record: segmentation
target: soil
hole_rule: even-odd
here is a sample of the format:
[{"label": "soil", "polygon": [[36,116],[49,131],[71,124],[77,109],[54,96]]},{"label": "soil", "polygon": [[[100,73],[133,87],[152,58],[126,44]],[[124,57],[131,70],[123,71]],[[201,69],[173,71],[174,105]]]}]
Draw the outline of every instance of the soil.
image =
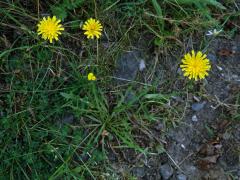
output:
[{"label": "soil", "polygon": [[[164,122],[156,122],[150,131],[155,138],[150,142],[144,133],[139,131],[137,141],[140,141],[146,147],[157,149],[159,144],[160,151],[146,157],[132,150],[124,150],[116,155],[116,152],[109,152],[109,159],[112,164],[113,169],[124,179],[132,175],[138,179],[150,180],[167,179],[177,180],[192,179],[214,179],[218,180],[235,179],[240,179],[240,130],[239,117],[234,117],[237,111],[239,112],[239,105],[236,104],[240,89],[240,36],[236,36],[233,40],[222,38],[214,38],[209,45],[208,52],[208,57],[211,61],[212,67],[211,75],[201,84],[195,84],[197,90],[203,92],[201,97],[188,93],[188,97],[174,97],[172,101],[179,101],[180,104],[185,105],[185,114],[181,121],[176,128],[172,128],[166,133],[162,132],[164,126]],[[136,77],[137,63],[143,58],[135,56],[136,60],[134,66],[127,68],[127,62],[118,64],[125,64],[119,75],[124,74],[123,78],[128,77],[128,70],[132,69],[129,75],[131,81]],[[168,62],[165,66],[159,68],[161,72],[167,69],[173,74],[178,71],[178,65],[172,65]],[[179,84],[186,84],[181,78],[175,84],[170,91],[177,87],[180,88]],[[173,78],[165,73],[161,73],[162,79]],[[124,55],[124,61],[128,61],[127,56],[131,57],[131,55]],[[160,144],[164,144],[165,152],[161,149]],[[176,59],[171,63],[177,64]],[[135,67],[133,76],[132,70]]]}]

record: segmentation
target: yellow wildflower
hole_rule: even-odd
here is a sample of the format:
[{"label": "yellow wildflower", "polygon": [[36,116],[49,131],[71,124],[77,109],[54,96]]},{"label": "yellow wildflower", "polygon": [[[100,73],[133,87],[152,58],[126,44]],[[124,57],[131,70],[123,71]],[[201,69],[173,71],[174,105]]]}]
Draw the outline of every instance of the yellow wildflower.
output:
[{"label": "yellow wildflower", "polygon": [[87,20],[84,24],[82,29],[86,32],[84,33],[87,37],[88,38],[94,39],[94,37],[95,35],[97,39],[101,36],[101,32],[103,28],[103,27],[99,21],[92,18],[91,18]]},{"label": "yellow wildflower", "polygon": [[195,54],[195,52],[193,49],[191,53],[187,53],[182,60],[182,64],[180,66],[183,72],[184,72],[184,76],[188,77],[189,79],[193,79],[196,81],[199,79],[203,79],[207,76],[209,75],[207,71],[208,71],[211,69],[211,65],[210,64],[209,59],[206,58],[206,55],[199,51]]},{"label": "yellow wildflower", "polygon": [[92,73],[89,73],[88,76],[88,80],[91,81],[95,81],[96,80],[96,76]]},{"label": "yellow wildflower", "polygon": [[46,40],[48,39],[50,42],[51,44],[53,41],[53,39],[58,40],[58,34],[59,36],[64,29],[60,23],[60,20],[57,19],[56,16],[53,16],[52,18],[48,16],[47,18],[44,17],[39,23],[37,26],[39,28],[37,29],[38,35],[42,35],[42,38]]}]

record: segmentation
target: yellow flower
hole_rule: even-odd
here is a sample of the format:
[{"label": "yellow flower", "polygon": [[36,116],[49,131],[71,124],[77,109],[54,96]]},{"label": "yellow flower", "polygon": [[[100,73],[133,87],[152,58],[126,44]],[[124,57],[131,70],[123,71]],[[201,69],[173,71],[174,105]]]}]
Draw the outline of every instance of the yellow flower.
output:
[{"label": "yellow flower", "polygon": [[88,80],[91,81],[95,81],[96,80],[96,76],[92,73],[89,73],[88,76]]},{"label": "yellow flower", "polygon": [[58,35],[62,34],[61,33],[60,31],[63,31],[64,29],[60,23],[60,20],[57,19],[56,16],[53,16],[52,18],[48,16],[46,19],[45,17],[37,24],[38,30],[37,28],[38,35],[42,35],[42,38],[46,40],[49,39],[50,43],[52,43],[53,39],[58,40]]},{"label": "yellow flower", "polygon": [[83,33],[87,36],[87,38],[95,39],[94,38],[95,35],[97,39],[101,36],[101,32],[103,28],[103,27],[99,21],[92,18],[91,18],[87,20],[84,24],[82,29],[87,32]]},{"label": "yellow flower", "polygon": [[208,72],[211,68],[211,66],[209,61],[210,60],[206,58],[206,54],[201,53],[203,52],[198,51],[196,55],[194,50],[192,50],[191,54],[189,53],[186,54],[182,60],[182,64],[180,66],[183,72],[184,72],[184,76],[188,77],[189,79],[193,79],[196,81],[199,79],[204,79],[206,75],[207,76],[208,76]]}]

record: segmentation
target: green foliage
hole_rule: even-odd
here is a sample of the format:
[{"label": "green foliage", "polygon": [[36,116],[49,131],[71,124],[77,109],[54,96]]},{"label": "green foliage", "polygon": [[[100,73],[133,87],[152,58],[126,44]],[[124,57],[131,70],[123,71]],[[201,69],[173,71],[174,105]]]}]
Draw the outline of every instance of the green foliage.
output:
[{"label": "green foliage", "polygon": [[62,20],[66,19],[70,11],[71,11],[77,8],[81,7],[85,0],[63,0],[62,3],[58,3],[54,5],[51,6],[51,9],[52,13]]},{"label": "green foliage", "polygon": [[205,8],[209,5],[211,5],[217,8],[222,9],[226,9],[221,3],[216,0],[193,0],[195,1],[191,0],[167,0],[170,2],[176,2],[177,4],[190,5],[194,4],[197,8]]},{"label": "green foliage", "polygon": [[157,1],[158,0],[152,0],[152,3],[158,17],[160,17],[157,21],[159,26],[161,30],[164,30],[164,22],[162,18],[163,18],[163,13],[161,7]]},{"label": "green foliage", "polygon": [[128,1],[121,1],[121,3],[119,3],[119,5],[117,9],[123,18],[124,18],[127,17],[125,18],[140,16],[143,14],[143,9],[141,8],[144,4],[145,3],[144,0],[134,0],[130,2]]},{"label": "green foliage", "polygon": [[101,90],[101,89],[97,88],[91,83],[87,95],[83,97],[78,96],[79,90],[74,90],[69,93],[60,93],[65,98],[66,102],[66,107],[71,108],[73,113],[78,117],[84,117],[88,120],[90,124],[96,124],[91,128],[97,128],[97,130],[93,135],[91,139],[93,143],[100,141],[101,136],[100,136],[104,129],[112,134],[122,142],[129,147],[137,150],[142,151],[134,141],[131,134],[132,128],[130,123],[128,119],[128,111],[131,106],[133,102],[125,103],[124,100],[124,96],[122,96],[114,108],[114,109],[110,110],[109,108],[111,105],[107,103],[107,99]]},{"label": "green foliage", "polygon": [[[176,35],[178,36],[181,34],[176,34],[173,30],[181,30],[183,21],[189,27],[185,28],[191,33],[195,30],[203,29],[209,26],[215,26],[218,22],[212,18],[211,8],[214,7],[224,11],[225,7],[221,3],[215,0],[198,0],[194,1],[190,0],[169,0],[163,1],[151,0],[151,4],[154,10],[153,14],[149,13],[151,19],[151,23],[154,19],[155,25],[148,23],[147,19],[145,25],[156,37],[154,41],[155,45],[162,46],[170,39],[177,39]],[[184,31],[180,31],[186,35],[188,32]]]}]

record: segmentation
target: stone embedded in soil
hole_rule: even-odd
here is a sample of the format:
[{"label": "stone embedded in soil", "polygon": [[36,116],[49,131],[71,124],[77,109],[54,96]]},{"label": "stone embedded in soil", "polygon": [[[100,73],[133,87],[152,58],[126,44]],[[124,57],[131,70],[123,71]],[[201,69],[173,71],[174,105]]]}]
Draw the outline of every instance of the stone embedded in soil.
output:
[{"label": "stone embedded in soil", "polygon": [[119,59],[117,61],[117,69],[115,73],[115,76],[121,80],[134,80],[137,74],[137,72],[139,69],[139,63],[142,61],[144,61],[141,56],[140,52],[136,51],[129,51],[131,52],[127,52],[121,55]]},{"label": "stone embedded in soil", "polygon": [[173,175],[173,169],[169,164],[165,164],[161,166],[160,169],[160,173],[163,179],[167,180],[168,179]]},{"label": "stone embedded in soil", "polygon": [[227,132],[226,131],[223,135],[223,139],[226,140],[230,139],[231,138],[231,134]]},{"label": "stone embedded in soil", "polygon": [[217,56],[215,54],[211,53],[210,52],[207,56],[208,59],[212,62],[216,62],[217,60]]},{"label": "stone embedded in soil", "polygon": [[187,176],[183,174],[180,174],[176,176],[177,180],[187,180]]},{"label": "stone embedded in soil", "polygon": [[157,131],[161,131],[165,129],[165,124],[162,122],[158,121],[154,127],[155,130]]},{"label": "stone embedded in soil", "polygon": [[142,60],[140,60],[139,67],[139,71],[143,71],[146,67],[145,62],[142,58]]},{"label": "stone embedded in soil", "polygon": [[171,98],[177,102],[184,102],[184,100],[179,96],[171,96]]},{"label": "stone embedded in soil", "polygon": [[180,67],[179,69],[178,67],[177,72],[179,75],[183,75],[183,72]]},{"label": "stone embedded in soil", "polygon": [[203,108],[206,103],[205,101],[201,103],[196,103],[192,104],[192,110],[196,111],[197,112],[201,110],[202,108],[203,110]]},{"label": "stone embedded in soil", "polygon": [[183,170],[184,168],[184,173],[190,178],[188,179],[193,179],[191,178],[195,177],[195,179],[201,179],[200,176],[201,178],[201,173],[200,175],[199,170],[196,166],[192,165],[189,163],[190,164],[185,164]]},{"label": "stone embedded in soil", "polygon": [[145,176],[145,168],[143,167],[134,167],[132,170],[132,174],[137,177],[141,177]]},{"label": "stone embedded in soil", "polygon": [[170,138],[178,143],[182,143],[186,141],[186,134],[184,133],[187,133],[183,130],[175,131],[177,130],[170,130],[168,135]]},{"label": "stone embedded in soil", "polygon": [[192,121],[195,122],[199,121],[198,120],[197,116],[195,115],[192,116]]},{"label": "stone embedded in soil", "polygon": [[223,69],[223,68],[217,65],[216,66],[219,71],[222,71]]}]

